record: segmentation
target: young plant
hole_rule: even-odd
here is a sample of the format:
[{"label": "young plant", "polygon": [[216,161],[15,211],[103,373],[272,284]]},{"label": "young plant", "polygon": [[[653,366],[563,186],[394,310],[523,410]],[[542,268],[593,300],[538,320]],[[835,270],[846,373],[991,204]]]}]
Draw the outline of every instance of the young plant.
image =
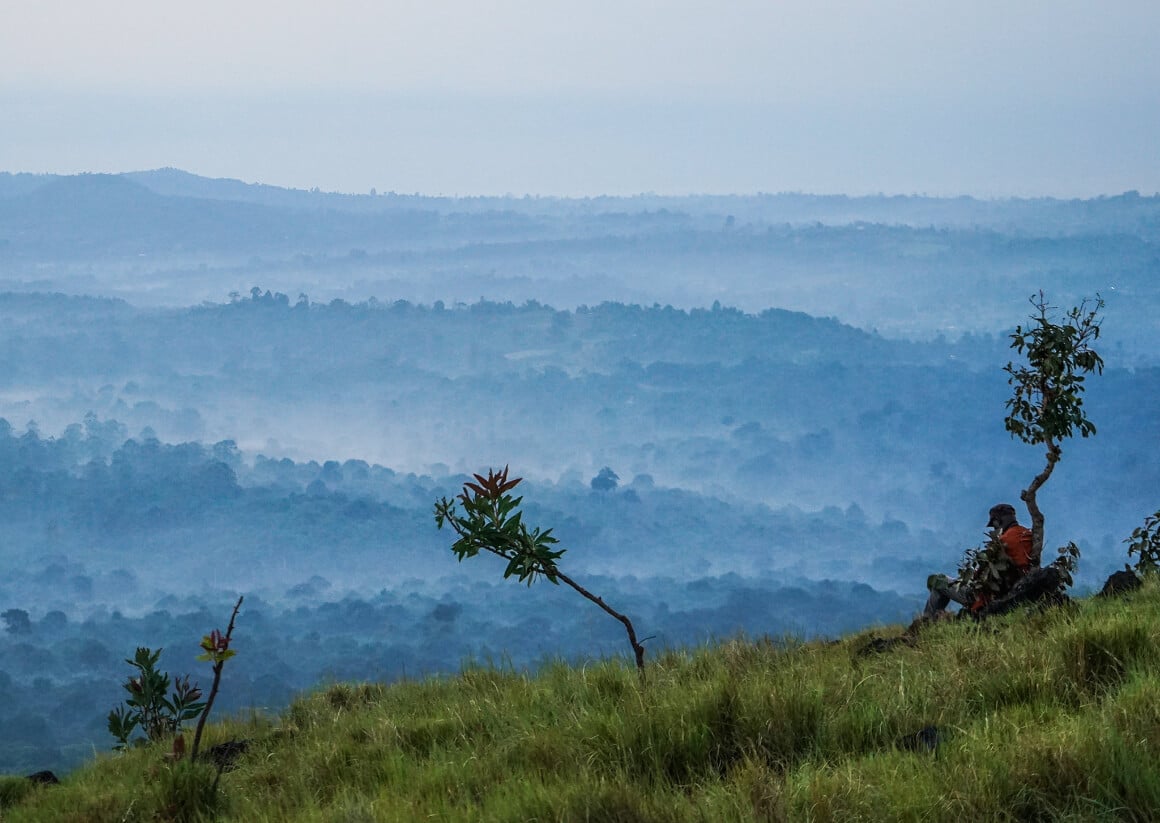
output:
[{"label": "young plant", "polygon": [[1050,564],[1060,572],[1061,589],[1068,588],[1073,585],[1074,575],[1077,571],[1081,552],[1079,546],[1073,542],[1069,542],[1068,544],[1057,549],[1058,557]]},{"label": "young plant", "polygon": [[509,470],[506,466],[502,471],[489,470],[486,478],[478,474],[474,475],[475,481],[466,483],[458,499],[462,505],[462,513],[454,501],[444,498],[435,504],[435,518],[438,529],[449,525],[459,537],[450,547],[460,561],[475,556],[482,550],[496,555],[507,561],[504,578],[514,577],[530,586],[540,576],[557,585],[563,582],[624,625],[638,670],[643,673],[645,649],[638,640],[633,624],[627,616],[613,609],[601,598],[595,595],[559,570],[556,562],[566,550],[551,548],[559,543],[549,529],[543,531],[537,527],[529,531],[519,510],[523,497],[513,497],[510,492],[521,482],[521,478],[508,479]]},{"label": "young plant", "polygon": [[[125,660],[138,671],[123,686],[130,695],[123,705],[112,710],[108,716],[108,729],[117,741],[114,748],[118,750],[180,734],[186,722],[197,718],[196,730],[190,759],[196,758],[203,729],[220,687],[220,680],[225,661],[237,653],[229,647],[235,620],[243,600],[240,596],[234,608],[225,636],[215,629],[201,640],[202,654],[197,659],[213,663],[214,680],[207,701],[201,702],[202,691],[187,675],[172,681],[173,693],[169,695],[171,676],[156,669],[162,649],[154,650],[142,647],[137,648],[134,659]],[[179,758],[184,752],[184,739],[178,736],[174,743],[173,754]],[[144,737],[131,737],[139,728]]]},{"label": "young plant", "polygon": [[1038,566],[1044,543],[1044,517],[1037,504],[1036,493],[1050,477],[1061,455],[1061,441],[1071,437],[1077,430],[1084,439],[1096,432],[1096,427],[1087,419],[1083,405],[1086,374],[1103,372],[1103,360],[1091,346],[1101,334],[1099,312],[1105,304],[1098,295],[1060,316],[1041,292],[1029,299],[1036,310],[1026,327],[1019,325],[1011,336],[1011,347],[1027,359],[1024,366],[1010,362],[1004,367],[1014,392],[1005,405],[1009,411],[1004,424],[1011,435],[1030,445],[1044,444],[1046,448],[1046,466],[1020,494],[1032,518],[1032,562]]},{"label": "young plant", "polygon": [[[156,741],[181,732],[184,723],[200,715],[206,704],[200,702],[201,692],[196,684],[191,684],[188,676],[173,681],[173,694],[169,695],[171,679],[168,673],[158,671],[157,665],[162,649],[154,651],[144,647],[138,647],[133,659],[125,660],[138,671],[122,685],[129,694],[123,705],[112,710],[108,716],[108,729],[117,741],[114,749],[123,750],[132,745]],[[132,738],[133,732],[139,729],[144,737]]]},{"label": "young plant", "polygon": [[1128,551],[1129,559],[1134,554],[1140,555],[1133,569],[1132,565],[1126,565],[1127,570],[1133,570],[1140,575],[1155,573],[1160,570],[1160,509],[1153,514],[1146,517],[1143,525],[1135,529],[1130,537],[1123,542],[1128,544]]},{"label": "young plant", "polygon": [[190,759],[196,759],[204,726],[207,720],[219,690],[222,671],[227,660],[236,655],[236,650],[229,649],[236,618],[245,597],[240,596],[233,609],[225,635],[215,628],[209,635],[204,636],[200,645],[204,652],[196,659],[213,663],[213,681],[207,701],[197,723]]}]

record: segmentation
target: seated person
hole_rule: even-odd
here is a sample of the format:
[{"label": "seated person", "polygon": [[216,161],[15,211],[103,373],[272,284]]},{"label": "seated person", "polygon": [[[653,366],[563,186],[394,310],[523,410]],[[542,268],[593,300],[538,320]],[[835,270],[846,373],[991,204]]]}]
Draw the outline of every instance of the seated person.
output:
[{"label": "seated person", "polygon": [[[992,506],[987,527],[998,532],[998,539],[1014,571],[1004,583],[1007,590],[1034,566],[1032,532],[1017,522],[1015,509],[1012,505],[1003,503]],[[974,613],[983,608],[996,594],[989,592],[978,591],[955,580],[946,578],[940,575],[930,584],[931,592],[924,610],[924,617],[933,618],[948,606],[952,599]]]}]

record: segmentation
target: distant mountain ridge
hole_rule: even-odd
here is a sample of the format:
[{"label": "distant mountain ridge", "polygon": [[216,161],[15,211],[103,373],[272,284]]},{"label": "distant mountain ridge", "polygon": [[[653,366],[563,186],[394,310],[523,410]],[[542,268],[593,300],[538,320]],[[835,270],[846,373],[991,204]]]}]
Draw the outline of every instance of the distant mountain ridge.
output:
[{"label": "distant mountain ridge", "polygon": [[595,213],[638,212],[667,208],[700,213],[759,208],[769,213],[768,218],[800,223],[815,220],[832,223],[867,221],[907,223],[918,225],[989,224],[999,221],[1017,222],[1032,208],[1091,215],[1093,211],[1114,209],[1154,218],[1160,215],[1160,194],[1145,197],[1134,191],[1088,199],[1022,198],[982,199],[968,196],[936,197],[925,195],[874,195],[812,194],[793,192],[726,195],[659,196],[650,194],[577,198],[493,196],[453,197],[390,192],[359,194],[296,189],[229,178],[209,178],[169,166],[164,168],[108,174],[62,175],[0,172],[0,198],[21,196],[60,180],[114,178],[132,181],[162,196],[249,203],[263,206],[310,210],[324,209],[363,214],[415,208],[462,212],[513,210],[531,214],[559,211]]},{"label": "distant mountain ridge", "polygon": [[172,306],[217,301],[258,284],[289,295],[308,294],[314,300],[406,300],[420,304],[536,301],[566,309],[609,302],[697,309],[718,303],[756,314],[770,308],[788,308],[901,338],[996,332],[1021,314],[1027,294],[1041,288],[1063,303],[1100,293],[1120,322],[1116,339],[1136,362],[1154,362],[1160,315],[1149,306],[1160,271],[1160,198],[1127,194],[1088,200],[977,200],[966,198],[816,196],[797,194],[735,196],[552,198],[444,198],[389,194],[344,195],[204,178],[172,168],[115,175],[0,175],[0,289],[114,296],[133,302]]}]

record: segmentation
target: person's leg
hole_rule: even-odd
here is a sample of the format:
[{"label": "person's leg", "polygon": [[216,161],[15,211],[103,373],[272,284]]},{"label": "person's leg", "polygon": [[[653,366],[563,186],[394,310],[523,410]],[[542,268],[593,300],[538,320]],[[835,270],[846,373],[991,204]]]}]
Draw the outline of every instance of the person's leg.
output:
[{"label": "person's leg", "polygon": [[925,616],[932,617],[939,611],[944,610],[952,600],[965,607],[969,607],[974,603],[975,597],[973,592],[961,586],[954,580],[938,585],[932,589],[924,611]]},{"label": "person's leg", "polygon": [[924,616],[933,618],[937,612],[944,610],[950,602],[950,597],[945,591],[945,587],[938,587],[931,590],[928,600],[924,609]]},{"label": "person's leg", "polygon": [[955,602],[967,608],[971,607],[974,603],[976,599],[976,595],[974,591],[958,584],[957,582],[953,582],[947,588],[946,593],[949,598]]}]

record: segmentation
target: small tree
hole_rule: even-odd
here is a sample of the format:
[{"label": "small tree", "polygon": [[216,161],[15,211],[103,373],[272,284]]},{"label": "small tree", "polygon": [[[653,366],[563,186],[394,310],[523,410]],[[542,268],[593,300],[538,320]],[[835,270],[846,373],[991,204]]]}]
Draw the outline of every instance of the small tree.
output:
[{"label": "small tree", "polygon": [[5,632],[12,634],[19,635],[31,633],[32,628],[29,613],[24,610],[15,608],[11,608],[0,614],[0,618],[5,624]]},{"label": "small tree", "polygon": [[530,586],[537,577],[543,577],[553,584],[564,583],[623,624],[633,651],[638,671],[643,672],[645,649],[638,640],[633,624],[628,617],[612,608],[605,602],[559,570],[556,562],[566,551],[553,548],[558,542],[549,529],[543,531],[537,527],[529,531],[519,510],[522,497],[514,497],[509,493],[521,482],[521,478],[508,479],[509,470],[506,466],[502,471],[489,470],[487,478],[475,473],[475,482],[467,482],[458,498],[463,508],[462,514],[453,500],[443,498],[435,504],[435,518],[438,529],[449,525],[459,537],[451,547],[459,561],[475,556],[483,549],[508,561],[504,578],[514,577]]},{"label": "small tree", "polygon": [[590,486],[594,491],[606,492],[615,491],[618,486],[619,480],[619,476],[611,468],[606,466],[601,469],[598,473],[590,482]]},{"label": "small tree", "polygon": [[1087,299],[1061,316],[1041,292],[1029,299],[1036,310],[1026,327],[1019,325],[1011,336],[1011,347],[1026,358],[1026,365],[1006,364],[1005,369],[1014,392],[1006,404],[1009,413],[1005,420],[1006,429],[1015,437],[1030,445],[1044,444],[1046,448],[1046,466],[1020,494],[1032,518],[1032,561],[1038,565],[1044,543],[1044,517],[1037,503],[1036,493],[1050,477],[1061,455],[1061,441],[1071,437],[1077,430],[1084,439],[1096,432],[1096,427],[1087,419],[1083,406],[1084,381],[1087,373],[1102,373],[1103,361],[1092,346],[1100,334],[1099,310],[1105,305],[1101,298]]}]

